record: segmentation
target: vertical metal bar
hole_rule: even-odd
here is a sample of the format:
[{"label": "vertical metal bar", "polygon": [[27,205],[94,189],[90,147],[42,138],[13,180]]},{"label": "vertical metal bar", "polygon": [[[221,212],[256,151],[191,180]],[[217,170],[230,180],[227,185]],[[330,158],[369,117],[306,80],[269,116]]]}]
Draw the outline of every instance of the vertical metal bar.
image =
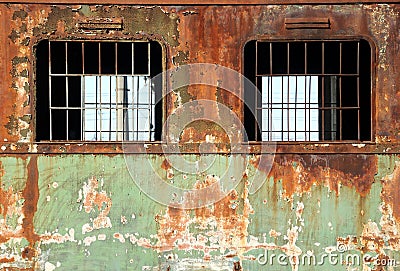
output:
[{"label": "vertical metal bar", "polygon": [[84,109],[85,105],[85,75],[84,77],[85,71],[85,67],[84,62],[85,64],[84,57],[85,59],[84,48],[84,42],[81,43],[82,62],[82,66],[81,85],[81,90],[82,88],[81,95],[81,109],[80,107],[81,115],[81,138],[82,140],[86,140],[85,131],[86,127],[85,126],[85,113]]},{"label": "vertical metal bar", "polygon": [[133,76],[131,76],[131,87],[132,85],[131,94],[131,105],[130,103],[131,109],[131,127],[132,127],[130,131],[131,135],[131,140],[135,140],[134,129],[135,122],[134,121],[135,103],[134,98],[135,94],[134,87],[134,81],[135,77]]},{"label": "vertical metal bar", "polygon": [[[116,90],[117,96],[118,97],[118,93],[120,90],[120,84],[118,74],[118,62],[117,45],[118,44],[114,43],[115,55],[115,65],[116,83]],[[112,93],[111,86],[111,81],[110,83],[110,90],[109,88],[110,93],[109,94],[110,98],[109,103],[110,101],[109,118],[110,118],[109,125],[109,140],[111,140],[111,121],[112,117],[111,102],[111,96],[112,98],[111,91]],[[118,98],[117,98],[116,102],[117,102],[117,119],[116,121],[117,123],[116,140],[120,140],[118,138],[118,125],[120,121],[119,119],[118,108]]]},{"label": "vertical metal bar", "polygon": [[140,76],[137,76],[137,87],[136,91],[137,101],[137,109],[136,113],[137,111],[136,118],[136,135],[138,141],[139,139],[139,104],[140,106],[139,98],[140,98],[139,94],[140,86],[139,87],[140,83]]},{"label": "vertical metal bar", "polygon": [[132,54],[131,65],[131,71],[132,79],[131,77],[132,83],[132,88],[131,92],[132,96],[132,133],[132,140],[135,140],[135,132],[134,134],[135,126],[135,120],[134,116],[135,110],[135,94],[134,83],[135,79],[134,74],[134,44],[135,43],[131,42],[131,50]]},{"label": "vertical metal bar", "polygon": [[96,140],[100,140],[98,138],[98,106],[98,92],[100,76],[96,76],[95,79],[96,83],[95,94],[94,92],[96,102],[95,105],[95,136]]},{"label": "vertical metal bar", "polygon": [[148,140],[151,140],[151,133],[152,115],[152,94],[152,90],[150,78],[150,62],[151,64],[150,56],[151,58],[150,49],[150,42],[148,42],[148,72],[149,78],[148,76],[149,83],[148,81],[149,88],[148,86],[149,100],[148,98],[149,104],[149,113],[148,130]]},{"label": "vertical metal bar", "polygon": [[[109,108],[108,112],[109,116],[108,129],[108,137],[111,142],[112,139],[112,132],[113,132],[111,128],[112,126],[112,110],[113,106],[112,102],[113,92],[112,87],[113,77],[111,76],[108,77],[109,83],[109,87],[108,91],[109,99]],[[116,82],[116,89],[113,91],[117,91],[117,77],[115,77]],[[104,103],[104,106],[106,106],[106,103]],[[103,107],[103,104],[100,106]],[[104,110],[106,110],[105,108]],[[105,132],[107,132],[106,130]]]},{"label": "vertical metal bar", "polygon": [[81,136],[82,140],[86,140],[86,119],[85,114],[86,112],[85,107],[86,109],[85,98],[85,92],[86,94],[85,82],[86,78],[83,74],[81,77],[81,86],[82,90],[81,95],[81,114],[82,118],[81,129],[82,127]]},{"label": "vertical metal bar", "polygon": [[[151,83],[149,80],[148,87],[148,98],[149,106],[148,111],[149,115],[148,132],[148,140],[151,140],[151,129],[152,111],[152,92]],[[150,80],[150,78],[147,79]]]},{"label": "vertical metal bar", "polygon": [[307,78],[309,79],[309,85],[308,83],[309,89],[309,101],[308,106],[309,110],[308,119],[308,138],[310,142],[311,140],[311,84],[312,80],[311,82],[311,77]]},{"label": "vertical metal bar", "polygon": [[298,97],[297,99],[298,93],[298,76],[295,76],[295,94],[294,105],[295,109],[294,111],[295,119],[294,123],[295,125],[294,140],[297,141],[297,103]]},{"label": "vertical metal bar", "polygon": [[309,141],[307,137],[307,102],[308,104],[307,97],[307,78],[304,78],[304,114],[305,112],[304,119],[304,133],[305,141]]},{"label": "vertical metal bar", "polygon": [[49,79],[48,77],[49,83],[49,120],[50,120],[49,127],[50,131],[49,132],[49,139],[52,140],[52,110],[51,99],[52,95],[51,80],[52,76],[51,65],[52,65],[51,60],[51,43],[49,40],[48,45],[48,50],[49,60],[48,58]]},{"label": "vertical metal bar", "polygon": [[272,107],[272,76],[268,76],[267,96],[267,110],[268,118],[267,125],[268,137],[267,135],[268,140],[272,140],[273,138],[273,133],[274,131],[272,125],[273,110]]},{"label": "vertical metal bar", "polygon": [[[264,132],[260,123],[262,123],[263,119],[263,113],[264,109],[261,105],[261,116],[258,116],[259,108],[258,110],[257,96],[259,87],[258,84],[258,41],[256,41],[255,52],[255,81],[256,89],[254,89],[254,103],[255,101],[254,110],[255,108],[254,113],[255,114],[254,119],[254,132],[256,142],[258,137],[257,132],[257,126],[259,125],[261,129],[260,130],[261,136],[260,140],[262,140],[262,137]],[[262,90],[261,88],[261,92],[262,94]]]},{"label": "vertical metal bar", "polygon": [[339,75],[340,73],[339,80],[339,103],[340,111],[339,109],[340,121],[340,125],[339,129],[340,133],[340,140],[342,140],[342,130],[343,126],[342,119],[342,115],[343,111],[342,106],[342,42],[340,42],[340,46],[339,47],[340,51],[339,64]]},{"label": "vertical metal bar", "polygon": [[284,135],[284,128],[283,130],[284,124],[283,118],[284,116],[284,109],[283,105],[284,105],[283,97],[284,99],[283,94],[283,82],[284,80],[282,75],[281,78],[281,124],[282,128],[281,135],[281,141],[283,141]]},{"label": "vertical metal bar", "polygon": [[[102,141],[102,81],[101,58],[101,44],[99,41],[99,55],[98,53],[99,61],[99,75],[100,73],[99,80],[100,78],[99,98],[100,102],[99,107],[97,107],[99,105],[97,104],[96,104],[96,108],[99,108],[99,112],[100,116],[99,115],[100,120],[100,124],[99,131],[100,141]],[[110,86],[111,88],[111,83]]]},{"label": "vertical metal bar", "polygon": [[360,132],[361,127],[360,126],[360,89],[360,73],[359,69],[360,51],[360,43],[358,40],[357,45],[357,130],[357,136],[358,140],[361,140]]},{"label": "vertical metal bar", "polygon": [[121,141],[123,140],[123,125],[124,119],[123,104],[124,100],[125,82],[124,77],[116,77],[116,94],[117,116],[116,125],[117,123],[116,140]]},{"label": "vertical metal bar", "polygon": [[[65,76],[66,92],[66,108],[67,106],[66,113],[66,139],[69,140],[69,103],[69,99],[68,94],[69,96],[69,91],[68,86],[69,78],[68,76]],[[65,63],[66,71],[66,75],[68,74],[68,45],[66,41],[65,44],[65,59],[66,59]]]},{"label": "vertical metal bar", "polygon": [[272,132],[271,136],[273,133],[273,124],[272,120],[273,116],[273,111],[274,113],[272,102],[272,95],[273,89],[272,91],[273,85],[273,76],[272,78],[273,72],[273,53],[272,42],[270,42],[269,45],[269,57],[270,61],[269,65],[270,67],[269,72],[271,76],[270,77],[270,84],[271,88],[269,90],[270,94],[270,99],[271,99],[269,104],[270,112],[269,117],[272,119],[268,119],[268,126],[270,133],[272,130]]},{"label": "vertical metal bar", "polygon": [[150,75],[150,42],[147,42],[148,52],[148,59],[147,57],[148,64],[147,62],[148,67],[148,71],[147,75]]},{"label": "vertical metal bar", "polygon": [[124,83],[123,102],[123,140],[129,140],[129,127],[128,104],[128,78],[129,77],[125,76],[123,78]]},{"label": "vertical metal bar", "polygon": [[[324,111],[325,105],[325,98],[324,100],[325,92],[325,67],[324,69],[325,61],[325,57],[324,59],[325,53],[325,44],[326,43],[322,42],[322,72],[321,85],[322,83],[321,90],[321,115],[322,121],[321,119],[322,133],[321,131],[322,141],[326,140],[325,139],[325,109]],[[331,110],[332,112],[332,109],[328,109]]]},{"label": "vertical metal bar", "polygon": [[288,41],[287,43],[287,81],[287,99],[286,104],[287,110],[286,108],[287,114],[287,139],[289,142],[290,138],[290,122],[289,120],[290,116],[290,112],[289,107],[290,107],[289,103],[290,99],[289,95],[290,83],[289,79],[290,67],[290,46]]},{"label": "vertical metal bar", "polygon": [[309,73],[308,72],[307,67],[308,64],[307,59],[307,42],[304,42],[304,62],[305,60],[304,64],[305,62],[304,66],[305,74]]}]

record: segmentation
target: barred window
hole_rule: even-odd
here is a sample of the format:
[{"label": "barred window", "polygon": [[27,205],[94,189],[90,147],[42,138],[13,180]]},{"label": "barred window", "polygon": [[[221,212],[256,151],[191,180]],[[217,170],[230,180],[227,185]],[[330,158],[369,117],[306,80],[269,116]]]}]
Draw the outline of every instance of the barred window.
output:
[{"label": "barred window", "polygon": [[359,40],[291,41],[251,41],[246,44],[244,52],[244,74],[256,87],[246,87],[244,95],[245,103],[245,110],[244,115],[246,132],[249,140],[266,141],[341,141],[345,140],[362,141],[371,141],[371,126],[371,47],[367,41],[360,39]]},{"label": "barred window", "polygon": [[152,80],[156,75],[162,72],[162,53],[161,46],[156,42],[134,41],[53,41],[43,40],[36,46],[36,140],[43,140],[118,141],[122,140],[139,141],[148,141],[161,140],[162,107],[160,102],[162,93],[162,80]]}]

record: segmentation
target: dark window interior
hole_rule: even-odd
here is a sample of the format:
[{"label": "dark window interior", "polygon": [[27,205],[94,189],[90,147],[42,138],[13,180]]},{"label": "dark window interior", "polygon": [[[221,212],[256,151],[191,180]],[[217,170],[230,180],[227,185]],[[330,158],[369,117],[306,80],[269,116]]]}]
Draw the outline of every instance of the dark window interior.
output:
[{"label": "dark window interior", "polygon": [[244,120],[248,140],[253,141],[340,141],[344,140],[363,141],[371,141],[371,47],[367,41],[361,40],[335,41],[249,41],[244,48],[244,76],[254,84],[245,84],[244,97],[245,101]]}]

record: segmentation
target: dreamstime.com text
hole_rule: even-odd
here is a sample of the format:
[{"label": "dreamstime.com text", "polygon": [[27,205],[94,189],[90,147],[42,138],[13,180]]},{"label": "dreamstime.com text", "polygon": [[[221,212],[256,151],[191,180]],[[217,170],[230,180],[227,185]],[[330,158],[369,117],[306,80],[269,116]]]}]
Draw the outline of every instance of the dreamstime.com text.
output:
[{"label": "dreamstime.com text", "polygon": [[257,260],[260,265],[265,266],[267,265],[272,266],[280,265],[281,266],[295,265],[302,266],[315,266],[330,265],[334,266],[337,265],[356,266],[367,265],[372,267],[375,266],[390,266],[395,267],[400,266],[400,261],[395,259],[387,258],[381,258],[376,255],[373,256],[367,253],[362,255],[354,253],[348,253],[350,252],[339,248],[338,249],[329,253],[323,253],[316,255],[310,252],[304,253],[297,256],[288,255],[284,253],[276,254],[266,250],[262,253],[258,255]]}]

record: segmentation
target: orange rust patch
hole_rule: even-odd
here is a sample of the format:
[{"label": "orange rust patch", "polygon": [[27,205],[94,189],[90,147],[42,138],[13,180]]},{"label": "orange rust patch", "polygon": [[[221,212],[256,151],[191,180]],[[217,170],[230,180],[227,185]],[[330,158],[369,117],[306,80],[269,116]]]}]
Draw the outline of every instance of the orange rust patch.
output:
[{"label": "orange rust patch", "polygon": [[0,263],[7,263],[14,262],[15,261],[14,257],[10,258],[0,258]]},{"label": "orange rust patch", "polygon": [[168,207],[167,213],[163,216],[159,215],[156,216],[156,221],[158,222],[159,226],[158,234],[159,238],[159,243],[158,247],[162,250],[166,250],[173,249],[176,241],[179,239],[182,239],[187,231],[188,224],[190,219],[189,215],[189,211],[172,207]]},{"label": "orange rust patch", "polygon": [[165,170],[167,170],[171,168],[171,164],[169,163],[168,159],[164,159],[164,160],[161,165],[161,168]]},{"label": "orange rust patch", "polygon": [[185,143],[199,143],[203,142],[214,143],[224,143],[228,144],[232,141],[227,134],[223,129],[212,122],[206,121],[202,121],[200,122],[196,121],[189,126],[184,129],[181,135],[180,142]]},{"label": "orange rust patch", "polygon": [[[164,216],[159,215],[155,218],[159,225],[158,236],[159,241],[156,248],[161,251],[168,250],[175,248],[182,249],[195,249],[205,251],[204,259],[210,258],[209,252],[216,248],[211,248],[206,245],[209,237],[217,235],[220,243],[230,248],[245,248],[247,232],[247,227],[249,223],[249,216],[253,211],[247,199],[248,195],[247,187],[240,198],[236,190],[232,190],[227,194],[223,192],[216,177],[209,175],[202,181],[197,181],[194,186],[195,190],[186,193],[182,203],[169,206]],[[185,206],[194,202],[213,202],[209,199],[221,199],[216,202],[194,210],[195,215],[192,220],[190,215],[192,210],[187,210],[183,209]],[[204,229],[209,228],[211,229],[203,235],[197,235],[189,231],[191,226]],[[241,214],[238,210],[239,205],[243,206]],[[212,191],[203,189],[207,187],[212,187]]]},{"label": "orange rust patch", "polygon": [[[37,235],[34,230],[34,216],[37,210],[37,205],[39,197],[39,193],[38,182],[39,175],[37,165],[37,156],[31,156],[30,160],[27,167],[28,171],[28,175],[26,185],[22,193],[22,195],[25,200],[23,207],[24,218],[22,225],[23,230],[23,234],[29,242],[31,247],[29,250],[33,250],[34,244],[41,238]],[[34,251],[26,253],[27,258],[30,259],[35,255]]]},{"label": "orange rust patch", "polygon": [[[354,187],[359,194],[364,197],[368,194],[373,183],[375,181],[374,176],[377,171],[377,159],[375,156],[357,155],[294,155],[277,155],[270,171],[266,172],[269,177],[273,177],[275,181],[282,180],[282,184],[285,191],[284,197],[290,197],[295,193],[301,194],[310,190],[314,184],[322,185],[326,185],[338,195],[341,184],[350,188]],[[250,161],[254,166],[260,170],[264,170],[263,166],[259,166],[259,162],[260,156]]]},{"label": "orange rust patch", "polygon": [[[111,227],[111,223],[109,218],[107,216],[111,210],[112,204],[111,198],[108,197],[106,192],[102,191],[98,192],[99,185],[98,181],[94,176],[88,180],[88,184],[86,186],[87,191],[84,191],[85,195],[83,205],[86,213],[90,213],[93,208],[93,206],[97,206],[97,208],[100,212],[98,216],[93,221],[93,228],[96,229]],[[105,204],[105,208],[103,210],[103,204]]]},{"label": "orange rust patch", "polygon": [[23,258],[31,260],[36,254],[36,250],[31,247],[25,247],[21,254]]},{"label": "orange rust patch", "polygon": [[[0,213],[3,217],[4,218],[4,222],[3,226],[7,228],[7,222],[6,224],[7,219],[7,215],[10,214],[10,208],[11,206],[15,206],[19,198],[17,194],[14,193],[12,187],[10,186],[7,190],[3,190],[1,180],[0,183]],[[9,236],[3,232],[0,236],[0,243],[3,243],[9,240]]]},{"label": "orange rust patch", "polygon": [[6,37],[8,36],[11,31],[9,22],[11,22],[11,13],[8,7],[1,5],[0,8],[0,12],[2,19],[0,22],[0,33],[1,37],[3,37],[0,41],[0,75],[2,79],[0,81],[0,89],[1,91],[0,96],[2,103],[0,110],[0,139],[6,138],[10,141],[17,141],[18,137],[16,135],[12,135],[10,130],[6,127],[10,120],[9,116],[13,115],[14,110],[17,110],[13,106],[17,98],[17,92],[10,89],[12,84],[12,77],[10,72],[11,66],[10,56],[17,55],[17,46],[9,41]]}]

